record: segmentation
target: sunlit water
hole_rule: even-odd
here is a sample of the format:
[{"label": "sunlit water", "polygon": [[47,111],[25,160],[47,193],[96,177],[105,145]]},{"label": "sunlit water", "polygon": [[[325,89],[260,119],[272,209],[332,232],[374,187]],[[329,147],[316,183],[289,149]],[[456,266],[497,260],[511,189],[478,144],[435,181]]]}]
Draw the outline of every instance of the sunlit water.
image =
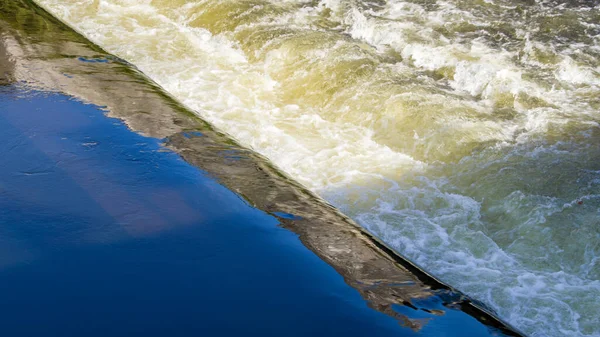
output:
[{"label": "sunlit water", "polygon": [[484,302],[501,317],[531,336],[600,336],[600,6],[597,1],[369,0],[360,1],[176,0],[37,0],[41,5],[109,51],[133,63],[197,113],[248,146],[267,156],[286,172],[335,205],[396,250],[446,282]]}]

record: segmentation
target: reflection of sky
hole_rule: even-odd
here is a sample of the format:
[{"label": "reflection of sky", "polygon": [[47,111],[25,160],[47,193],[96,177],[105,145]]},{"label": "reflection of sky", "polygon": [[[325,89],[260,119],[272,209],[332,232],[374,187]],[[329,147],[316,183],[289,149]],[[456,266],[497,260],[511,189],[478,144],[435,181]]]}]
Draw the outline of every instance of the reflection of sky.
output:
[{"label": "reflection of sky", "polygon": [[56,94],[31,93],[9,87],[0,87],[0,297],[0,324],[3,335],[18,336],[222,336],[236,335],[285,336],[337,335],[362,336],[372,333],[384,335],[405,331],[394,319],[368,308],[358,293],[347,285],[335,271],[302,246],[295,235],[279,227],[275,218],[251,207],[233,193],[182,160],[179,156],[160,147],[160,141],[135,134],[115,119],[106,118],[100,110]]},{"label": "reflection of sky", "polygon": [[[340,275],[304,247],[294,234],[277,226],[277,219],[251,207],[233,193],[161,146],[160,141],[133,133],[117,120],[105,117],[97,107],[80,103],[62,95],[30,92],[12,87],[0,87],[0,301],[0,330],[10,336],[319,336],[459,336],[465,331],[474,336],[487,336],[489,331],[471,317],[458,310],[449,315],[439,303],[412,308],[395,305],[396,311],[427,327],[417,332],[401,326],[394,318],[369,308],[358,292],[346,285]],[[290,213],[275,213],[278,218],[295,219]],[[428,307],[440,311],[443,315],[421,310]],[[188,133],[187,137],[203,137],[201,133]]]},{"label": "reflection of sky", "polygon": [[[30,224],[44,222],[48,227],[67,226],[59,235],[72,234],[66,241],[113,241],[123,237],[148,235],[175,227],[197,224],[233,213],[243,212],[246,207],[233,199],[231,193],[184,162],[175,154],[162,151],[158,140],[145,137],[126,131],[126,127],[112,119],[105,118],[94,106],[86,105],[55,95],[47,97],[39,94],[16,100],[2,99],[3,112],[0,116],[0,132],[4,140],[0,144],[0,150],[5,158],[0,168],[2,178],[2,203],[5,209],[15,209],[5,216],[22,219],[25,211],[32,220]],[[219,202],[228,206],[214,208]]]}]

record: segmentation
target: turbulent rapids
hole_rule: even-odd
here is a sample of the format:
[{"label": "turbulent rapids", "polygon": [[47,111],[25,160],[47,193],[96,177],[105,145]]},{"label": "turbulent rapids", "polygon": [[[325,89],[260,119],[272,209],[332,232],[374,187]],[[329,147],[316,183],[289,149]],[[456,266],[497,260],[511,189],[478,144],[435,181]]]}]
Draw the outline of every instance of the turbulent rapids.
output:
[{"label": "turbulent rapids", "polygon": [[280,168],[336,206],[402,254],[446,282],[486,304],[502,318],[531,336],[600,336],[600,74],[600,5],[595,0],[406,0],[304,0],[36,0],[42,6],[104,48],[137,66],[190,108],[243,143],[270,158]]}]

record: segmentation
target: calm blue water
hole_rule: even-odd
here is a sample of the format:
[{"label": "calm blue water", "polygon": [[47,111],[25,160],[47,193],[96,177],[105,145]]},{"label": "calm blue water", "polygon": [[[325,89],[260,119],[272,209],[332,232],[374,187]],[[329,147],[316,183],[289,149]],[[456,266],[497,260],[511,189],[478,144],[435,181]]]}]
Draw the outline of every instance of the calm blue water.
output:
[{"label": "calm blue water", "polygon": [[440,316],[399,306],[398,312],[424,322],[423,330],[415,331],[400,326],[395,319],[369,308],[358,292],[346,285],[340,275],[303,246],[294,234],[279,227],[276,218],[250,206],[242,199],[172,153],[161,148],[161,141],[133,133],[117,120],[105,117],[100,108],[72,100],[65,96],[29,91],[12,86],[0,88],[0,327],[2,336],[264,336],[486,336],[494,333],[466,313],[442,306],[442,298],[434,297],[417,305],[445,312]]}]

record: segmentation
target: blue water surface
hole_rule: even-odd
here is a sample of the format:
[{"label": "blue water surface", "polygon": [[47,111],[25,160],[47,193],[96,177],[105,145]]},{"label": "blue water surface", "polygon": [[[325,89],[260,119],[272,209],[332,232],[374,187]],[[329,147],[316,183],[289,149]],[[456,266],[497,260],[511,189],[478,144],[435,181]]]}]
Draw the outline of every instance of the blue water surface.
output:
[{"label": "blue water surface", "polygon": [[[303,246],[295,234],[278,226],[277,218],[249,206],[243,199],[173,153],[162,148],[160,140],[145,137],[131,131],[118,120],[106,117],[101,108],[79,102],[61,94],[35,92],[12,85],[0,89],[0,336],[86,337],[131,336],[440,336],[488,336],[492,332],[475,319],[459,311],[441,317],[421,312],[414,317],[427,320],[424,330],[415,331],[402,326],[393,318],[368,307],[367,302],[332,268]],[[448,329],[448,319],[452,320],[453,328]]]}]

